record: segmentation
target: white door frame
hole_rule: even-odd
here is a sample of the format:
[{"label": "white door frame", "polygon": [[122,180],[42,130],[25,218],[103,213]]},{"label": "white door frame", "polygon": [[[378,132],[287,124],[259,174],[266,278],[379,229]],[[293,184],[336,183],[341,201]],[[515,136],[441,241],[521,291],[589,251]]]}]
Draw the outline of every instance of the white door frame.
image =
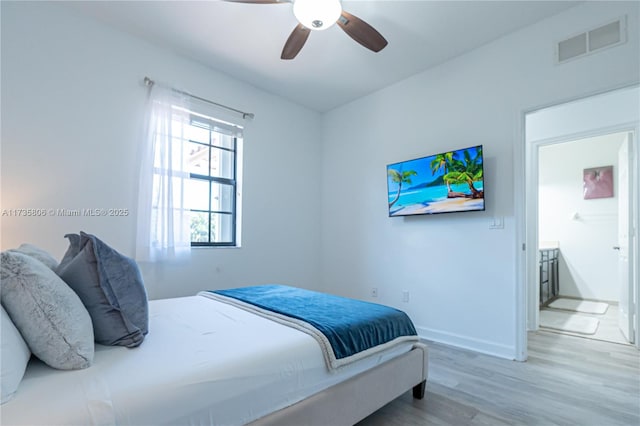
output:
[{"label": "white door frame", "polygon": [[[524,173],[514,173],[516,228],[516,289],[515,293],[516,311],[516,340],[515,344],[516,360],[523,361],[527,360],[527,331],[536,329],[538,322],[537,266],[538,224],[538,151],[541,146],[605,134],[626,131],[634,132],[632,148],[633,164],[631,172],[632,185],[637,182],[640,169],[640,121],[624,122],[610,126],[543,139],[527,144],[526,129],[526,118],[528,114],[550,108],[627,88],[633,88],[639,86],[635,84],[561,102],[522,111],[519,120],[519,141],[514,151],[514,170],[524,170]],[[639,249],[638,236],[638,219],[640,207],[639,187],[631,188],[633,211],[632,223],[636,227],[632,242],[634,258],[634,274],[631,278],[631,285],[635,287],[635,306],[640,307],[640,292],[638,288]],[[636,309],[635,316],[635,345],[640,349],[639,333],[640,327],[640,316]]]},{"label": "white door frame", "polygon": [[[625,338],[635,343],[636,337],[633,331],[635,327],[633,323],[634,315],[638,310],[630,311],[630,307],[633,307],[633,294],[636,289],[633,287],[634,271],[629,269],[634,267],[639,262],[633,262],[636,257],[633,248],[629,243],[633,241],[633,237],[628,235],[629,228],[633,229],[632,225],[633,215],[633,205],[629,203],[634,199],[631,191],[634,187],[630,173],[634,166],[630,164],[633,160],[633,145],[638,133],[626,132],[624,140],[618,148],[618,170],[615,174],[618,178],[618,211],[617,244],[612,248],[617,249],[617,261],[618,277],[622,278],[618,291],[619,297],[618,316],[618,326]],[[627,261],[623,262],[625,256]],[[626,275],[626,283],[624,279]]]}]

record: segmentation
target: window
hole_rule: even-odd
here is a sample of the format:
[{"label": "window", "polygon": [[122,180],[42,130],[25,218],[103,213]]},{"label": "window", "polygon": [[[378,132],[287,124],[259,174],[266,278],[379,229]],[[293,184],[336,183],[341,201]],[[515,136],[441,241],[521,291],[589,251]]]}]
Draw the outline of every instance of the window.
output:
[{"label": "window", "polygon": [[185,134],[185,148],[187,155],[187,171],[189,175],[185,192],[185,207],[190,210],[191,246],[238,246],[239,177],[238,168],[242,138],[241,129],[233,125],[191,111]]},{"label": "window", "polygon": [[188,257],[192,246],[239,246],[240,242],[242,139],[243,127],[213,117],[226,108],[237,113],[241,113],[243,118],[253,118],[253,114],[243,112],[164,86],[156,86],[148,78],[144,81],[151,87],[145,121],[145,136],[141,148],[140,178],[139,183],[136,240],[136,259],[150,262],[179,260]]}]

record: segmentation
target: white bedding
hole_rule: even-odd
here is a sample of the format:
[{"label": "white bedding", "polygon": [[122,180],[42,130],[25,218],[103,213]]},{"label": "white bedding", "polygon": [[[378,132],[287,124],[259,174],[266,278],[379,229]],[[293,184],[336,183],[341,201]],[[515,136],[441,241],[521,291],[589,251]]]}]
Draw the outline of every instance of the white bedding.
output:
[{"label": "white bedding", "polygon": [[55,370],[33,359],[14,399],[0,407],[1,425],[71,425],[112,424],[125,425],[198,424],[233,425],[246,423],[290,405],[411,349],[413,343],[407,342],[332,372],[328,371],[320,347],[312,337],[302,332],[202,296],[150,301],[150,332],[140,347],[132,349],[96,345],[95,364],[86,370],[66,371]]}]

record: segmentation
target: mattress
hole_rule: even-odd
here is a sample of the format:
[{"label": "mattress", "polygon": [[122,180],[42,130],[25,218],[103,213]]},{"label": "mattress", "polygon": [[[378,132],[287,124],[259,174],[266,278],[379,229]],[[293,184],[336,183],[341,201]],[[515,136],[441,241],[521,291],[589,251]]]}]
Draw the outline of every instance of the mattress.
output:
[{"label": "mattress", "polygon": [[247,423],[288,406],[410,350],[413,344],[409,341],[333,371],[328,370],[321,350],[314,338],[302,332],[228,305],[200,296],[151,301],[149,334],[141,346],[133,349],[96,345],[94,364],[86,370],[65,371],[55,370],[33,358],[14,399],[1,407],[0,423],[4,425],[86,425],[101,424],[136,425],[187,424],[237,425]]}]

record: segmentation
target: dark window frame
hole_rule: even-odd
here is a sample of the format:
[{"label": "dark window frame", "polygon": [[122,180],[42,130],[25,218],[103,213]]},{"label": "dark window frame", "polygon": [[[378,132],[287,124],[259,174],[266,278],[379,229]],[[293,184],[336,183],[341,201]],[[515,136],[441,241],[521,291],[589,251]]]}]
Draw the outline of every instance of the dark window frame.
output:
[{"label": "dark window frame", "polygon": [[[237,247],[237,187],[238,181],[237,177],[238,153],[238,137],[234,135],[230,135],[216,130],[216,122],[198,115],[191,114],[190,125],[208,130],[209,134],[209,139],[208,143],[192,140],[187,141],[206,147],[208,151],[208,166],[209,176],[193,173],[189,173],[190,180],[198,180],[208,183],[208,210],[194,209],[190,209],[191,212],[202,213],[208,214],[208,237],[206,242],[201,242],[191,241],[191,247]],[[232,153],[233,157],[233,178],[225,178],[217,176],[210,176],[211,172],[211,155],[213,149]],[[231,216],[231,241],[218,242],[212,241],[211,222],[214,214]],[[211,193],[212,185],[217,184],[232,186],[232,202],[230,211],[220,210],[212,210],[212,200]],[[214,145],[212,136],[213,132],[219,134],[230,137],[232,141],[232,148]],[[201,126],[193,125],[194,122],[208,124],[208,128]]]}]

